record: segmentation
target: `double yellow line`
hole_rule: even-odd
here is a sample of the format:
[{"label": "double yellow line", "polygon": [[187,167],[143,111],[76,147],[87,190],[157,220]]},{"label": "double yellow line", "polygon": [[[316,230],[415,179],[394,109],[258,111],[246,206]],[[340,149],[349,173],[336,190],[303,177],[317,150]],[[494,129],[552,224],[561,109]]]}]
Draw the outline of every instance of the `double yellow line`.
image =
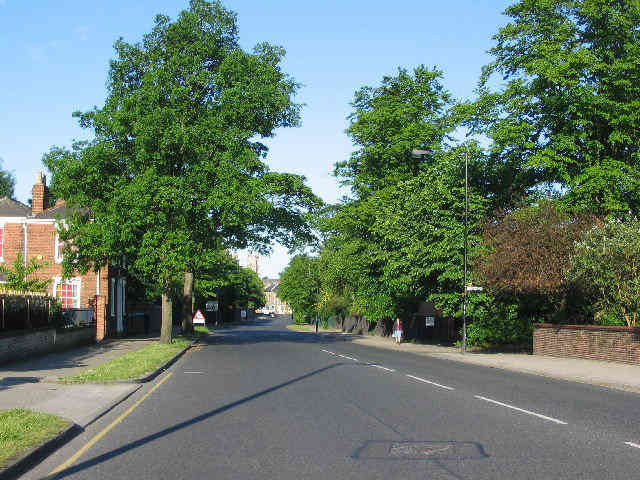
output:
[{"label": "double yellow line", "polygon": [[128,416],[141,404],[157,389],[174,374],[173,373],[169,373],[157,383],[144,395],[122,414],[101,431],[81,448],[71,457],[66,461],[51,472],[48,477],[50,478],[65,470],[71,466],[88,450],[117,425],[123,421]]}]

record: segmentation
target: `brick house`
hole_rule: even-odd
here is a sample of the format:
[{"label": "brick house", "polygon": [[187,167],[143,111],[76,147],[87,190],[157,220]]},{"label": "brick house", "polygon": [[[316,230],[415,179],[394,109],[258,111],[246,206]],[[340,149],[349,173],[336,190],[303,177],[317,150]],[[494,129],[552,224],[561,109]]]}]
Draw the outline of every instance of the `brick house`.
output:
[{"label": "brick house", "polygon": [[270,279],[267,277],[262,278],[266,299],[266,304],[263,310],[264,311],[272,312],[276,314],[291,314],[292,310],[287,303],[282,301],[277,295],[277,290],[280,283],[280,279]]},{"label": "brick house", "polygon": [[68,208],[64,201],[57,201],[55,205],[48,207],[48,191],[45,178],[42,173],[38,173],[32,192],[32,208],[7,197],[0,198],[0,262],[10,266],[21,251],[25,262],[35,259],[46,265],[35,274],[41,279],[49,280],[48,293],[59,299],[64,309],[75,310],[95,320],[96,326],[96,340],[100,341],[107,336],[124,331],[126,281],[121,269],[114,266],[104,266],[97,272],[92,271],[66,279],[62,277],[62,251],[63,243],[58,240],[57,225],[68,215]]}]

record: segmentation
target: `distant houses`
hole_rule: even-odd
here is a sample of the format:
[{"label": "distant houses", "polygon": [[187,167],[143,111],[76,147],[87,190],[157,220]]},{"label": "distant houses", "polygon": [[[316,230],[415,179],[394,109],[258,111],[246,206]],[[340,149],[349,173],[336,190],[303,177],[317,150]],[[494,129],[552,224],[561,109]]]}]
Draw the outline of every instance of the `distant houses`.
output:
[{"label": "distant houses", "polygon": [[288,304],[282,301],[277,295],[277,290],[280,283],[280,279],[270,279],[267,277],[263,277],[262,280],[263,281],[266,298],[266,304],[263,310],[265,313],[286,314],[291,314],[292,311]]}]

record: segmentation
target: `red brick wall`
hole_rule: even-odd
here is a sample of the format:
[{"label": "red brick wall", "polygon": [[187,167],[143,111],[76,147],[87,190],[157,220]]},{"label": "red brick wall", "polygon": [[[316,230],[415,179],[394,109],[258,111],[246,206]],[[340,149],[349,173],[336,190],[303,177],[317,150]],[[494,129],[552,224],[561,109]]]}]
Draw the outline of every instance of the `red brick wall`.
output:
[{"label": "red brick wall", "polygon": [[12,264],[18,253],[23,251],[24,243],[24,236],[22,224],[8,223],[4,225],[3,251],[2,255],[5,264]]},{"label": "red brick wall", "polygon": [[106,314],[105,295],[97,295],[94,299],[94,315],[96,322],[96,340],[99,341],[103,340],[107,335],[107,321]]},{"label": "red brick wall", "polygon": [[636,364],[640,364],[640,328],[596,326],[539,324],[534,326],[533,345],[533,352],[537,355],[547,355],[551,356],[593,359]]}]

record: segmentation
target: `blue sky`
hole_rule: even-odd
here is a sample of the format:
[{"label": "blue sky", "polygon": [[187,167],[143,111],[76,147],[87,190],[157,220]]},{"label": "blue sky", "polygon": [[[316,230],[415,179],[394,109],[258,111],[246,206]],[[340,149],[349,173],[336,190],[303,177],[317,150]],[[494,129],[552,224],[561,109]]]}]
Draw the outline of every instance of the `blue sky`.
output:
[{"label": "blue sky", "polygon": [[[354,92],[363,85],[377,85],[384,75],[394,74],[398,67],[436,66],[444,71],[446,88],[457,98],[471,98],[482,66],[490,60],[486,52],[493,44],[491,37],[508,20],[501,14],[513,0],[474,0],[432,1],[326,0],[321,2],[228,0],[223,5],[237,13],[241,44],[246,50],[263,41],[283,46],[288,51],[282,68],[304,85],[295,100],[305,103],[302,128],[278,130],[276,137],[268,141],[270,152],[267,161],[272,169],[305,175],[314,191],[326,201],[333,202],[343,194],[331,173],[335,162],[348,158],[353,147],[344,133]],[[188,0],[111,0],[107,2],[71,0],[0,0],[0,139],[0,157],[17,178],[16,197],[22,201],[28,200],[36,172],[42,170],[41,157],[53,145],[68,146],[73,139],[87,138],[88,132],[81,130],[70,114],[77,110],[86,110],[103,103],[108,62],[113,56],[113,43],[119,37],[134,43],[152,28],[155,14],[164,13],[175,19],[178,12],[188,6]],[[272,257],[261,261],[261,274],[275,276],[287,265],[286,252],[277,247]]]}]

